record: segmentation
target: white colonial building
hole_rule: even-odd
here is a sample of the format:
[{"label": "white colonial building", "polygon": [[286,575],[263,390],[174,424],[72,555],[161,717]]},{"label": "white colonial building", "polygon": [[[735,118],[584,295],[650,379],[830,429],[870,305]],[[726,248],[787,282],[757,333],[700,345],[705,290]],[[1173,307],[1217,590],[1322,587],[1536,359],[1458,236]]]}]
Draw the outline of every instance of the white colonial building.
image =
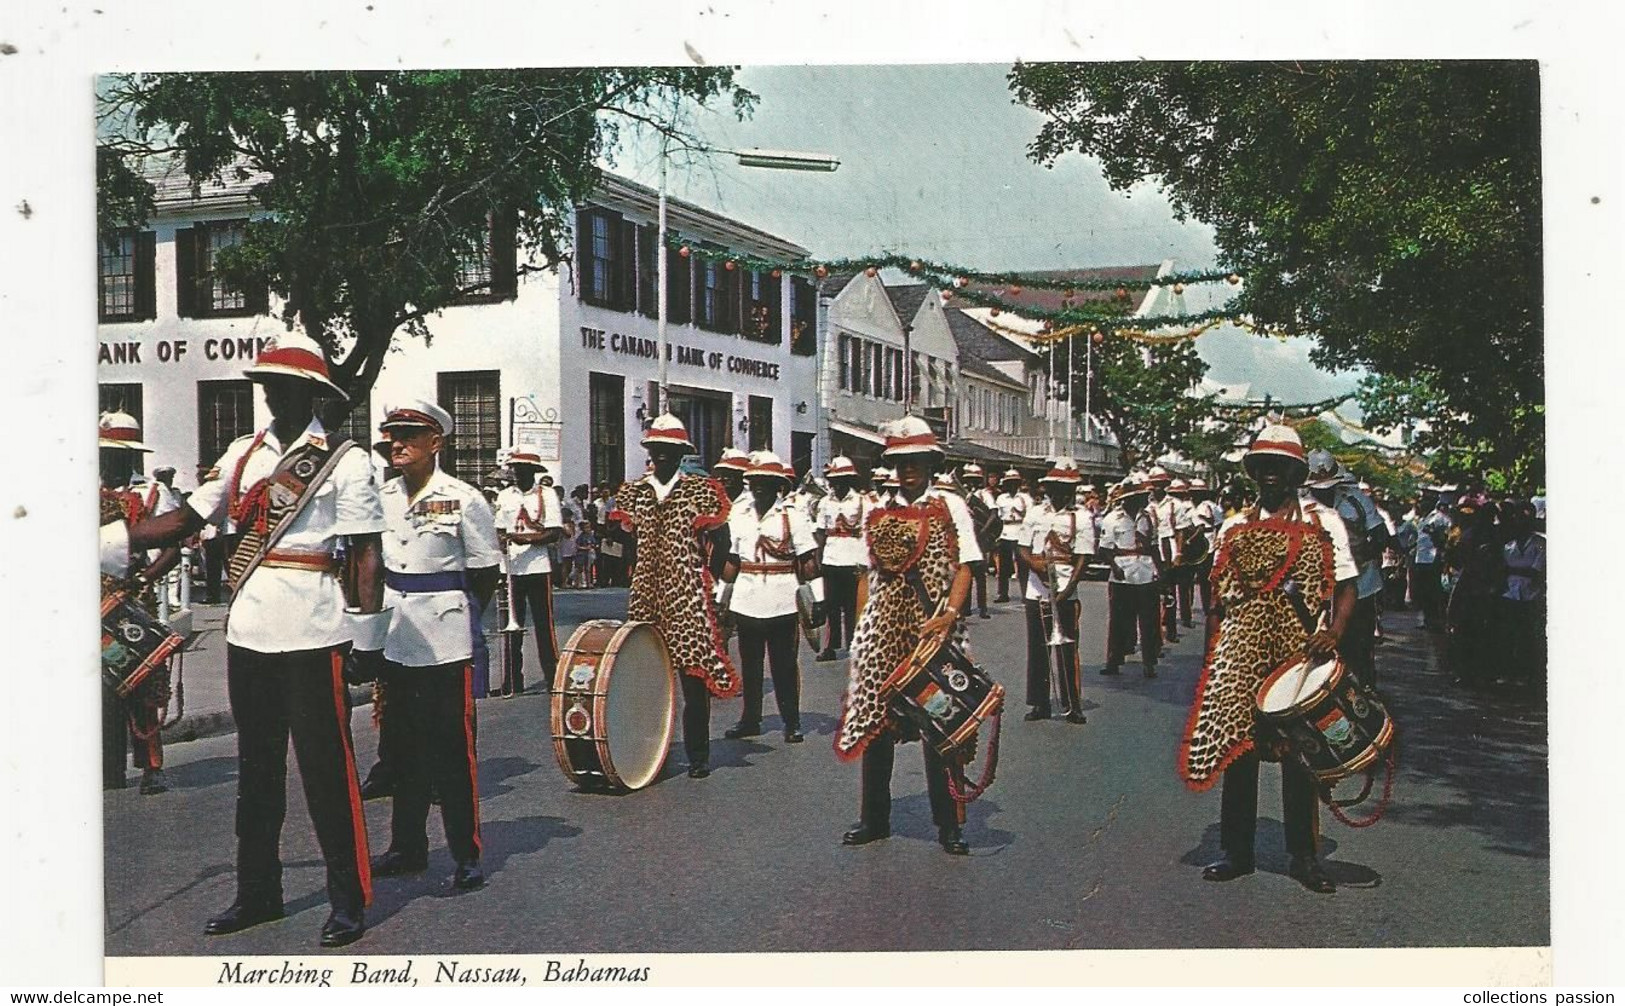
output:
[{"label": "white colonial building", "polygon": [[[494,230],[484,259],[465,264],[469,279],[490,279],[490,289],[428,318],[429,341],[399,333],[368,401],[356,403],[344,425],[349,435],[369,444],[387,406],[414,396],[437,401],[453,415],[458,430],[443,462],[457,476],[474,481],[496,465],[499,448],[521,441],[539,450],[562,485],[618,480],[644,471],[640,434],[656,409],[656,194],[646,187],[608,175],[592,200],[578,208],[574,263],[554,270],[527,272],[516,259],[513,233]],[[210,273],[215,252],[241,239],[244,222],[259,212],[248,193],[253,180],[204,187],[198,196],[179,174],[158,179],[157,211],[145,230],[114,235],[100,245],[99,385],[102,408],[127,410],[143,422],[149,468],[173,466],[185,488],[199,465],[211,465],[230,441],[270,420],[241,371],[282,327],[279,304],[264,291],[230,291]],[[817,417],[813,286],[802,279],[736,269],[669,249],[669,360],[670,407],[688,423],[706,465],[726,446],[772,449],[804,469],[811,463]],[[781,259],[803,257],[806,251],[792,243],[686,202],[669,200],[668,223],[676,238],[691,245]]]}]

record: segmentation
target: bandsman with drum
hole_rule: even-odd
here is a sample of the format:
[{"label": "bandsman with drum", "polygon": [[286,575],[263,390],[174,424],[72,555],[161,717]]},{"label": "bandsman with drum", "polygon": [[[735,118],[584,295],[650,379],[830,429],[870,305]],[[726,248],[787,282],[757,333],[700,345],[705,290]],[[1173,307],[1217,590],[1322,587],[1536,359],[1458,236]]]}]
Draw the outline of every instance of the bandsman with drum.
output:
[{"label": "bandsman with drum", "polygon": [[1223,856],[1203,870],[1203,879],[1222,883],[1253,873],[1260,757],[1282,758],[1283,823],[1291,876],[1311,891],[1330,894],[1336,887],[1317,862],[1318,798],[1314,777],[1272,737],[1260,735],[1254,723],[1260,690],[1268,674],[1291,659],[1306,658],[1311,666],[1333,656],[1353,614],[1357,572],[1345,526],[1335,512],[1297,494],[1309,469],[1301,439],[1289,426],[1276,424],[1260,430],[1243,459],[1244,468],[1258,486],[1258,502],[1227,519],[1221,529],[1214,577],[1216,606],[1207,617],[1207,656],[1181,751],[1180,772],[1188,787],[1200,793],[1222,778],[1220,837]]},{"label": "bandsman with drum", "polygon": [[[344,394],[332,381],[320,346],[300,333],[288,333],[263,350],[244,375],[263,386],[272,424],[232,443],[183,508],[130,529],[131,546],[139,549],[179,543],[208,523],[229,517],[228,530],[241,535],[227,566],[233,592],[226,628],[228,690],[239,750],[236,810],[237,895],[232,905],[205,926],[206,935],[231,934],[284,916],[280,835],[284,817],[289,735],[298,756],[305,796],[325,862],[331,912],[321,930],[322,947],[346,946],[364,935],[364,906],[371,900],[371,877],[343,674],[352,640],[375,649],[383,644],[381,533],[385,525],[367,449],[325,429],[316,412],[317,398]],[[341,577],[334,556],[342,538],[351,573]],[[354,607],[346,609],[345,583],[354,584]]]},{"label": "bandsman with drum", "polygon": [[[1071,458],[1058,458],[1050,471],[1040,480],[1045,486],[1047,500],[1040,517],[1030,517],[1027,537],[1021,542],[1020,557],[1029,570],[1026,585],[1027,597],[1029,650],[1026,699],[1032,709],[1024,718],[1029,721],[1047,719],[1051,716],[1050,685],[1052,671],[1057,677],[1065,717],[1070,723],[1084,723],[1078,660],[1080,605],[1075,595],[1085,561],[1096,551],[1096,535],[1091,514],[1076,499],[1076,490],[1082,478]],[[1034,653],[1032,645],[1035,633],[1042,652]],[[1062,637],[1065,644],[1050,645]]]},{"label": "bandsman with drum", "polygon": [[[555,492],[537,478],[543,470],[541,458],[528,448],[515,448],[508,461],[517,483],[502,490],[498,495],[494,523],[505,545],[504,570],[508,578],[512,618],[520,625],[529,622],[535,634],[544,690],[552,692],[558,655],[553,602],[553,572],[550,547],[563,536],[563,522],[560,502]],[[507,653],[511,666],[503,668],[502,695],[515,695],[524,692],[523,661],[523,633],[515,632]]]},{"label": "bandsman with drum", "polygon": [[684,456],[696,450],[682,422],[668,413],[656,418],[642,440],[653,469],[642,478],[622,484],[615,494],[618,505],[608,518],[635,536],[636,558],[628,601],[628,619],[654,623],[663,633],[683,690],[683,730],[689,778],[702,779],[709,775],[710,696],[728,698],[740,695],[741,683],[723,644],[708,562],[710,536],[727,525],[731,504],[719,482],[702,474],[688,474],[679,469]]},{"label": "bandsman with drum", "polygon": [[867,556],[863,546],[862,529],[874,506],[868,496],[856,490],[858,472],[849,458],[839,454],[830,461],[825,472],[832,488],[819,510],[818,535],[822,545],[822,573],[828,594],[825,645],[816,658],[820,662],[836,660],[838,650],[848,646],[855,627],[857,612],[857,583],[867,566]]},{"label": "bandsman with drum", "polygon": [[[894,423],[887,435],[884,458],[897,466],[899,493],[886,509],[869,516],[865,543],[871,558],[870,573],[859,584],[859,619],[852,646],[848,685],[834,746],[839,759],[862,758],[860,825],[843,836],[843,845],[862,845],[890,837],[891,781],[896,743],[918,738],[917,731],[898,716],[881,692],[881,684],[922,645],[942,643],[963,630],[961,617],[970,588],[970,564],[980,558],[968,507],[958,496],[929,487],[931,476],[945,455],[926,421],[910,415]],[[922,743],[929,800],[941,847],[952,856],[969,854],[962,835],[963,806],[952,797],[951,773],[958,770],[929,744]],[[905,548],[900,535],[877,536],[877,525],[886,520],[900,521],[907,532]],[[912,544],[923,537],[923,548],[917,551]]]},{"label": "bandsman with drum", "polygon": [[491,509],[482,492],[438,468],[438,458],[446,437],[454,433],[450,415],[432,401],[412,401],[390,408],[380,428],[391,443],[391,465],[401,473],[380,491],[386,526],[383,542],[387,607],[394,612],[381,654],[358,647],[356,659],[383,663],[376,672],[385,698],[379,728],[395,733],[391,769],[395,777],[390,846],[372,865],[377,876],[423,873],[428,867],[427,819],[431,788],[438,794],[447,843],[456,865],[451,884],[460,891],[483,887],[476,756],[472,635],[475,616],[491,599],[502,556]]},{"label": "bandsman with drum", "polygon": [[824,582],[819,578],[816,558],[817,544],[810,522],[782,490],[792,481],[793,473],[772,451],[754,453],[747,477],[752,501],[730,513],[731,550],[723,576],[723,606],[731,612],[737,628],[743,687],[744,707],[740,721],[724,733],[729,740],[758,736],[761,731],[765,652],[787,743],[800,743],[800,675],[796,655],[799,636],[797,591],[803,583],[810,589],[812,604],[823,606]]}]

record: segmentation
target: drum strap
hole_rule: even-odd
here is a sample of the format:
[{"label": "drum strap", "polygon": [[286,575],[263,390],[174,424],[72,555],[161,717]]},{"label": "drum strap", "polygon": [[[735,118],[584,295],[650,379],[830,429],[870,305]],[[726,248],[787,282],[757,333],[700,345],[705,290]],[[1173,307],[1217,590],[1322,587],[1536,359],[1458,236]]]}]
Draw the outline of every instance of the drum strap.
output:
[{"label": "drum strap", "polygon": [[[273,505],[269,489],[274,480],[280,483],[290,481],[297,486],[297,497],[283,514],[276,516],[275,523],[262,527],[260,520],[250,520],[247,527],[239,527],[242,537],[227,564],[233,600],[239,595],[243,584],[262,563],[314,498],[317,491],[335,469],[338,463],[353,444],[347,437],[335,434],[327,441],[328,449],[324,456],[322,450],[308,443],[298,450],[291,451],[281,459],[274,473],[245,494],[242,505],[233,508],[247,518],[249,499],[257,493],[264,493],[266,498],[261,505],[267,508]],[[294,467],[307,458],[317,459],[319,466],[308,481],[299,486]],[[263,440],[263,431],[250,448],[251,454]],[[240,464],[232,486],[234,490],[244,465]]]}]

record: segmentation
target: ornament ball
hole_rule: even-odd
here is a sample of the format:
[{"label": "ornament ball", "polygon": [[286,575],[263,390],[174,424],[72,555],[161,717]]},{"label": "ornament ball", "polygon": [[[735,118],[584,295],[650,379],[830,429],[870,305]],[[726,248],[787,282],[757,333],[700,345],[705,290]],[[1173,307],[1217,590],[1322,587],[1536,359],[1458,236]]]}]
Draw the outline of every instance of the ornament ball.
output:
[{"label": "ornament ball", "polygon": [[1237,273],[1232,273],[1227,276],[1227,282],[1231,285],[1236,285],[1240,283],[1241,278]]},{"label": "ornament ball", "polygon": [[1092,342],[1097,345],[1103,344],[1104,336],[1102,332],[1097,330],[1092,333],[1091,338]]},{"label": "ornament ball", "polygon": [[736,263],[732,260],[726,260],[724,263],[724,269],[727,271],[734,271],[736,267]]},{"label": "ornament ball", "polygon": [[1177,283],[1173,285],[1172,291],[1176,295],[1182,295],[1185,289],[1183,283]]},{"label": "ornament ball", "polygon": [[872,266],[865,269],[865,276],[872,278],[877,275],[877,269]]},{"label": "ornament ball", "polygon": [[822,265],[818,265],[814,270],[816,277],[820,279],[826,278],[828,275],[828,271],[826,267]]},{"label": "ornament ball", "polygon": [[691,255],[691,249],[686,245],[679,248],[678,252],[680,257],[687,258]]},{"label": "ornament ball", "polygon": [[1116,289],[1115,294],[1118,300],[1126,300],[1129,296],[1128,290],[1124,287],[1121,286]]}]

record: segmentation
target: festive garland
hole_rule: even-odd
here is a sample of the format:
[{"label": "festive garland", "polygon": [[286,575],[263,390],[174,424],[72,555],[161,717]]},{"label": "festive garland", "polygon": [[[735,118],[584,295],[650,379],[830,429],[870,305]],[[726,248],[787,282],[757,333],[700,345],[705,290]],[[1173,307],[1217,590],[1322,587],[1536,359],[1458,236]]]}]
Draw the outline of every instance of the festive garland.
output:
[{"label": "festive garland", "polygon": [[1125,291],[1131,286],[1177,286],[1223,280],[1238,285],[1242,276],[1230,271],[1214,270],[1173,273],[1148,279],[1107,278],[1103,279],[1067,278],[1009,271],[997,272],[977,270],[894,253],[835,259],[774,259],[694,244],[674,234],[668,237],[668,245],[683,256],[723,262],[727,268],[776,273],[809,274],[821,279],[829,275],[862,272],[872,274],[883,268],[892,268],[921,276],[940,288],[956,288],[962,296],[972,296],[973,292],[963,289],[972,284],[1010,288],[1012,294],[1019,294],[1022,288],[1063,291]]}]

